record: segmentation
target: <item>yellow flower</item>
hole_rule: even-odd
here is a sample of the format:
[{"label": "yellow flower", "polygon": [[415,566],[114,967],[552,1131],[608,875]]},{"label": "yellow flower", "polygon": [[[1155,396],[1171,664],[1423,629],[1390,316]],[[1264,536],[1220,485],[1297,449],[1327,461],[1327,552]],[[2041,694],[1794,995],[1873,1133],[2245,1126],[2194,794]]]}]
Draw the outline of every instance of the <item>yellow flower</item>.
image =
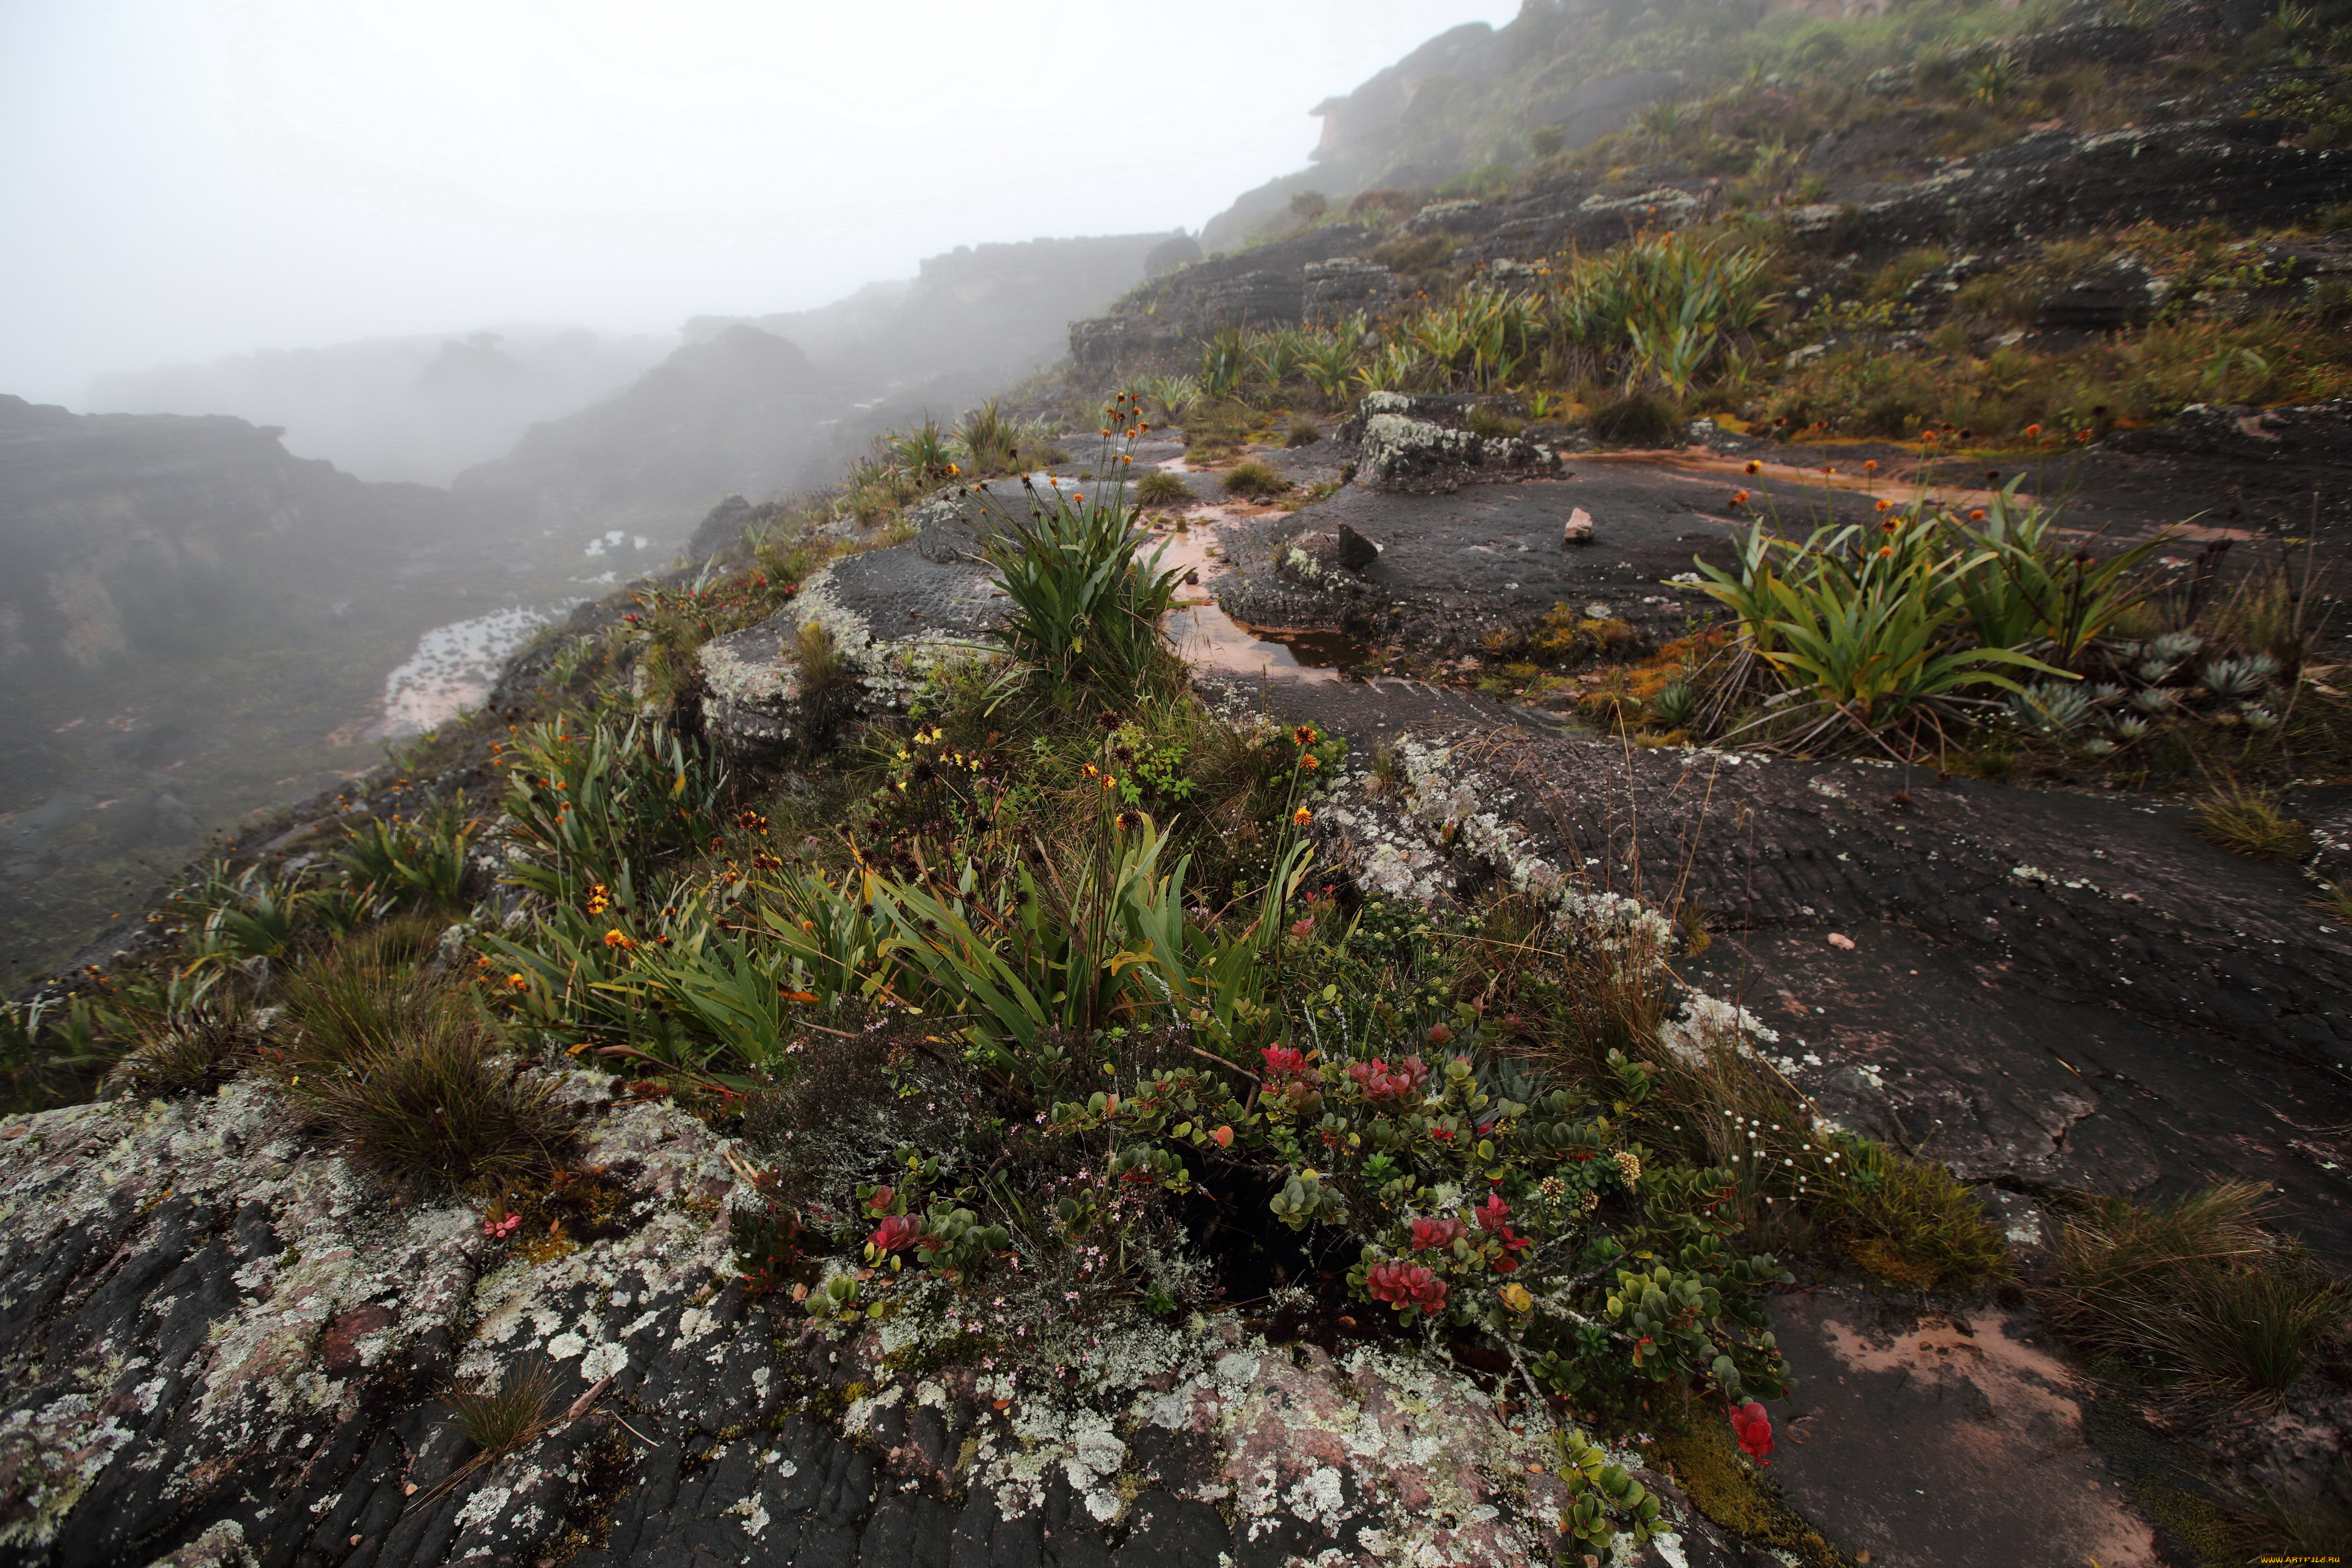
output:
[{"label": "yellow flower", "polygon": [[1295,824],[1301,827],[1308,825],[1312,820],[1312,812],[1307,808],[1302,806],[1292,812],[1292,820]]},{"label": "yellow flower", "polygon": [[519,991],[528,989],[530,982],[525,974],[517,972],[509,976],[509,984],[511,988]]}]

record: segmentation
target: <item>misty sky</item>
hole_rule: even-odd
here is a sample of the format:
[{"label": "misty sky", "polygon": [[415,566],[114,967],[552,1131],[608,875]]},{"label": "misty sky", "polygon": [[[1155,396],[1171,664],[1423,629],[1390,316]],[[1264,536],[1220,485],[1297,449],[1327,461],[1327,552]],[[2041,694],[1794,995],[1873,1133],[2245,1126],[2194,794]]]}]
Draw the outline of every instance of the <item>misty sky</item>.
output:
[{"label": "misty sky", "polygon": [[0,391],[79,407],[91,374],[248,351],[525,320],[666,331],[694,313],[759,313],[815,305],[961,243],[1198,226],[1245,188],[1303,164],[1318,127],[1305,112],[1452,25],[1508,19],[1517,0],[1168,0],[1135,3],[732,0],[0,0]]}]

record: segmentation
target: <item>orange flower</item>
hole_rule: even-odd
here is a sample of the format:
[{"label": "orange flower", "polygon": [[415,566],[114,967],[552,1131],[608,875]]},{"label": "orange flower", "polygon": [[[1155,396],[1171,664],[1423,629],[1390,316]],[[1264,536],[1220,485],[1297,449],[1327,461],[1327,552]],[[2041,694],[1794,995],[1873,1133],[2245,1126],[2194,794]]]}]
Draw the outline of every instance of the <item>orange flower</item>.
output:
[{"label": "orange flower", "polygon": [[1307,808],[1301,806],[1292,813],[1292,820],[1295,825],[1301,827],[1307,826],[1311,822],[1313,814]]},{"label": "orange flower", "polygon": [[1973,522],[1980,522],[1986,519],[1987,512],[1983,507],[1972,508],[1969,515],[1969,520]]},{"label": "orange flower", "polygon": [[1762,465],[1759,460],[1749,460],[1745,466],[1745,472],[1751,476],[1760,474]]},{"label": "orange flower", "polygon": [[1113,776],[1106,774],[1101,777],[1101,784],[1104,790],[1108,792],[1116,789],[1118,785],[1118,779]]},{"label": "orange flower", "polygon": [[2031,423],[2025,428],[2024,434],[2030,439],[2038,439],[2042,434],[2042,427],[2039,423]]},{"label": "orange flower", "polygon": [[530,982],[526,975],[520,971],[508,976],[508,982],[510,988],[519,991],[529,989]]},{"label": "orange flower", "polygon": [[1875,460],[1866,460],[1863,465],[1864,473],[1868,474],[1874,473],[1879,465]]},{"label": "orange flower", "polygon": [[780,994],[782,1000],[793,1003],[803,1005],[816,1002],[819,998],[814,993],[803,990],[785,989],[780,988]]},{"label": "orange flower", "polygon": [[1893,502],[1883,498],[1875,502],[1874,507],[1877,511],[1884,512],[1891,508]]},{"label": "orange flower", "polygon": [[1893,551],[1891,546],[1883,546],[1878,552],[1879,557],[1883,559],[1891,558]]},{"label": "orange flower", "polygon": [[959,465],[952,462],[948,465],[947,472],[950,477],[960,476],[961,470]]},{"label": "orange flower", "polygon": [[608,930],[602,940],[608,948],[629,949],[634,948],[637,944],[618,928]]},{"label": "orange flower", "polygon": [[1100,770],[1097,766],[1092,763],[1087,763],[1082,769],[1083,776],[1093,778],[1100,776]]},{"label": "orange flower", "polygon": [[1319,767],[1319,760],[1310,753],[1302,757],[1299,766],[1303,771],[1312,771]]},{"label": "orange flower", "polygon": [[1294,729],[1293,733],[1296,743],[1302,747],[1312,746],[1319,737],[1319,734],[1313,726],[1301,724]]},{"label": "orange flower", "polygon": [[1731,499],[1731,504],[1735,507],[1745,506],[1750,498],[1750,492],[1744,488],[1736,492]]},{"label": "orange flower", "polygon": [[1920,438],[1925,443],[1932,444],[1939,441],[1939,434],[1934,428],[1924,430]]}]

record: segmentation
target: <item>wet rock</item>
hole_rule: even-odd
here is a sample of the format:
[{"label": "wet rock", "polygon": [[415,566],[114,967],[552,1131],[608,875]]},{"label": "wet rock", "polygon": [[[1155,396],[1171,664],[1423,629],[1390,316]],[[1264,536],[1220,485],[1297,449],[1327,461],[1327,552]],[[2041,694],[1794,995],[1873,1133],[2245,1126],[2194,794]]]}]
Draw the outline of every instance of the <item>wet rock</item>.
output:
[{"label": "wet rock", "polygon": [[1772,1469],[1787,1500],[1851,1556],[1866,1551],[1874,1563],[1935,1563],[1939,1568],[1998,1568],[2044,1561],[2096,1562],[2104,1568],[2154,1568],[2159,1561],[2152,1529],[2126,1499],[2119,1479],[2084,1438],[2084,1388],[2027,1323],[2004,1312],[1927,1312],[1883,1308],[1866,1296],[1832,1291],[1774,1301],[1774,1331],[1797,1382],[1792,1396],[1771,1408],[1779,1435]]},{"label": "wet rock", "polygon": [[786,746],[801,732],[803,724],[796,650],[798,621],[790,612],[752,627],[709,641],[698,651],[698,659],[705,689],[703,717],[708,731],[740,754],[761,753]]},{"label": "wet rock", "polygon": [[2204,404],[2193,404],[2165,423],[2140,430],[2116,432],[2105,438],[2104,446],[2124,453],[2223,458],[2264,463],[2318,461],[2336,465],[2352,464],[2352,398],[2324,402],[2268,409]]}]

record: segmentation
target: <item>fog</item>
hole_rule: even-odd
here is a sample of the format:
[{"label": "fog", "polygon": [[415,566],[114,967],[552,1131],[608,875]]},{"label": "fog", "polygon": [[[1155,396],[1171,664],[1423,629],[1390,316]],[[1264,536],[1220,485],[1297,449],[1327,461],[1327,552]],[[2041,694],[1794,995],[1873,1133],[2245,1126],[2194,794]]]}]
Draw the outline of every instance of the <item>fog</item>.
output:
[{"label": "fog", "polygon": [[[1511,16],[1517,0],[1205,0],[1160,7],[1003,0],[986,5],[513,0],[0,0],[0,205],[11,240],[0,252],[0,391],[89,410],[97,379],[257,352],[411,338],[424,355],[500,322],[593,329],[598,391],[694,317],[810,308],[961,244],[1197,227],[1244,189],[1301,164],[1318,132],[1307,108],[1352,86],[1448,26]],[[164,408],[152,376],[99,382],[126,407]],[[216,389],[235,382],[233,368],[179,384]]]}]

